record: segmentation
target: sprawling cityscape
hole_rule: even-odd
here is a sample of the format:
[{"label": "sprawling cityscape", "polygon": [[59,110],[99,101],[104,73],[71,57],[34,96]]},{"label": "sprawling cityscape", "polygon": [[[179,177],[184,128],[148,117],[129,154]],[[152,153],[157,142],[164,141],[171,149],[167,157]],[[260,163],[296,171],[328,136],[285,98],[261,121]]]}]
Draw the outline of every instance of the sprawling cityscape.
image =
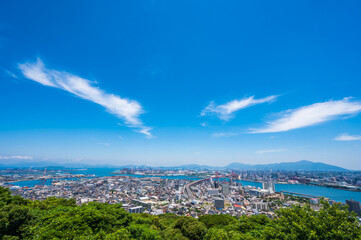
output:
[{"label": "sprawling cityscape", "polygon": [[[13,194],[32,200],[44,200],[51,197],[70,199],[75,199],[78,205],[93,202],[106,203],[110,204],[121,203],[124,209],[130,213],[146,213],[154,215],[172,213],[181,216],[191,216],[197,218],[202,215],[215,214],[224,214],[235,216],[263,214],[271,218],[275,216],[275,211],[287,207],[297,204],[299,205],[310,204],[314,210],[318,210],[320,201],[323,198],[331,203],[337,203],[334,199],[319,195],[315,195],[277,189],[274,185],[281,186],[311,185],[326,188],[332,188],[355,192],[360,200],[361,192],[361,172],[356,171],[338,172],[296,171],[246,171],[226,170],[220,171],[203,169],[199,170],[168,170],[153,168],[126,168],[113,171],[108,169],[109,176],[98,177],[93,174],[83,174],[84,169],[74,169],[50,170],[44,169],[6,169],[0,170],[0,186],[9,187]],[[350,211],[354,211],[361,216],[361,204],[353,199],[343,199],[342,204],[348,203]],[[17,185],[18,181],[22,186]]]}]

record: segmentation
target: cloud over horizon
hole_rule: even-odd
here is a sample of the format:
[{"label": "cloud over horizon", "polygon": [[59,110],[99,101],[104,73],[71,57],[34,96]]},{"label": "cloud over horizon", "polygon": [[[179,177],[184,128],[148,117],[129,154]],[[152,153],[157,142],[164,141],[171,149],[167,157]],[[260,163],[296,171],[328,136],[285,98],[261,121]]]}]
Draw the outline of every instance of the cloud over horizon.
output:
[{"label": "cloud over horizon", "polygon": [[201,116],[212,115],[216,115],[219,119],[227,121],[234,117],[233,113],[242,109],[244,109],[258,104],[275,101],[278,96],[279,95],[273,95],[263,98],[259,99],[255,99],[254,96],[249,97],[238,100],[233,100],[222,105],[218,105],[218,106],[212,101],[206,108],[202,110],[201,115]]},{"label": "cloud over horizon", "polygon": [[23,160],[21,159],[25,160],[29,159],[33,159],[33,157],[28,156],[24,156],[16,155],[14,156],[0,156],[0,159],[6,159],[4,160],[11,159],[18,159]]},{"label": "cloud over horizon", "polygon": [[26,78],[34,81],[46,86],[57,88],[68,92],[81,98],[92,102],[102,106],[110,113],[123,120],[128,127],[136,128],[135,132],[139,132],[148,136],[152,136],[150,132],[152,128],[144,126],[139,117],[140,114],[144,113],[142,106],[136,101],[123,98],[116,95],[107,93],[98,87],[93,86],[93,82],[67,72],[47,69],[39,57],[36,62],[28,62],[18,65],[18,67]]},{"label": "cloud over horizon", "polygon": [[342,134],[341,134],[333,139],[333,140],[338,141],[354,141],[361,140],[361,136],[359,135],[349,135],[348,133],[344,133]]},{"label": "cloud over horizon", "polygon": [[272,149],[260,150],[256,151],[257,154],[272,153],[276,153],[283,152],[287,151],[287,149],[283,149],[283,148],[281,149]]},{"label": "cloud over horizon", "polygon": [[217,138],[224,137],[228,137],[237,136],[241,134],[241,132],[217,132],[215,133],[214,133],[210,136]]},{"label": "cloud over horizon", "polygon": [[311,126],[325,122],[337,119],[344,117],[351,117],[361,111],[361,102],[357,101],[352,101],[353,98],[347,97],[341,100],[333,101],[335,100],[325,101],[327,102],[316,103],[298,108],[285,111],[281,113],[281,117],[273,121],[267,123],[266,127],[259,129],[252,129],[249,133],[265,133],[282,132],[305,127]]}]

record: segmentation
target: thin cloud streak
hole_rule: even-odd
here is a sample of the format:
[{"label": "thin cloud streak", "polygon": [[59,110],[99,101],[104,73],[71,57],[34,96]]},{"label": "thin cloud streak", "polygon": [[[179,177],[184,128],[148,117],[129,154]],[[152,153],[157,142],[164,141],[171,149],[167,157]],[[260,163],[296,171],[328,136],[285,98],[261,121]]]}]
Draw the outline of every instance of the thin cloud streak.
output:
[{"label": "thin cloud streak", "polygon": [[142,133],[148,136],[152,136],[150,132],[151,128],[144,126],[138,116],[144,112],[141,105],[136,101],[123,98],[116,95],[107,93],[97,87],[93,86],[91,81],[69,73],[48,69],[45,66],[39,57],[35,63],[27,62],[23,64],[19,64],[18,66],[24,76],[29,79],[46,86],[62,89],[81,98],[103,106],[108,112],[123,120],[128,127],[136,128],[138,132]]},{"label": "thin cloud streak", "polygon": [[143,126],[142,128],[135,130],[135,132],[141,133],[145,135],[146,135],[146,137],[150,139],[155,137],[149,132],[153,129],[152,128]]},{"label": "thin cloud streak", "polygon": [[238,100],[233,100],[222,105],[218,105],[218,106],[212,101],[206,108],[202,110],[201,115],[201,116],[212,115],[216,115],[219,119],[227,121],[234,117],[233,113],[242,109],[244,109],[258,104],[275,101],[278,96],[279,95],[273,95],[263,98],[259,99],[255,99],[254,96],[249,97]]},{"label": "thin cloud streak", "polygon": [[212,137],[218,138],[223,137],[228,137],[237,136],[241,134],[242,133],[236,132],[220,132],[218,133],[214,133],[213,132]]},{"label": "thin cloud streak", "polygon": [[18,76],[12,72],[8,70],[5,70],[6,74],[11,77],[15,79],[18,79]]},{"label": "thin cloud streak", "polygon": [[104,142],[99,142],[98,144],[105,146],[110,146],[110,143]]},{"label": "thin cloud streak", "polygon": [[266,127],[259,129],[254,129],[249,132],[251,133],[265,133],[282,132],[305,127],[311,126],[325,122],[337,119],[344,117],[351,117],[355,115],[361,111],[361,102],[356,101],[352,101],[351,97],[341,99],[336,101],[332,100],[325,102],[317,103],[286,111],[281,113],[281,117],[278,119],[268,123]]},{"label": "thin cloud streak", "polygon": [[33,159],[33,157],[27,156],[23,156],[18,155],[14,156],[0,156],[0,159],[5,159],[3,160],[12,159],[18,159],[22,160]]},{"label": "thin cloud streak", "polygon": [[258,154],[271,153],[273,153],[284,152],[288,150],[285,149],[269,149],[265,150],[261,150],[255,152]]},{"label": "thin cloud streak", "polygon": [[359,135],[350,135],[347,133],[343,133],[345,134],[342,134],[334,138],[333,140],[338,141],[354,141],[361,140],[361,136]]}]

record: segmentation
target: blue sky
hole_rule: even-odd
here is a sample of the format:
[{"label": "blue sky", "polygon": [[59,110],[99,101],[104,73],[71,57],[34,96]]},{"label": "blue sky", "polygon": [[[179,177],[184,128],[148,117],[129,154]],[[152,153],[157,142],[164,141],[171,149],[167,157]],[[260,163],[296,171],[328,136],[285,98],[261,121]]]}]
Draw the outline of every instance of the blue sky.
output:
[{"label": "blue sky", "polygon": [[357,1],[230,1],[226,2],[216,1],[69,1],[1,1],[0,9],[0,162],[22,161],[40,161],[85,162],[95,164],[119,164],[176,165],[194,163],[223,166],[234,161],[253,164],[304,160],[318,161],[361,170],[361,3]]}]

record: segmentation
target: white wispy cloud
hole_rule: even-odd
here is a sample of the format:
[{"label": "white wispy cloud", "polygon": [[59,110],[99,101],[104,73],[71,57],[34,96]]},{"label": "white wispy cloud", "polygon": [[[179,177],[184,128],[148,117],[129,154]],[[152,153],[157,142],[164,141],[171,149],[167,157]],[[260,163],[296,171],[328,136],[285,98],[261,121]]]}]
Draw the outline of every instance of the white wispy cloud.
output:
[{"label": "white wispy cloud", "polygon": [[214,133],[213,132],[212,137],[219,138],[224,137],[228,137],[237,136],[241,134],[240,132],[217,132],[219,133]]},{"label": "white wispy cloud", "polygon": [[341,134],[333,139],[336,141],[352,141],[361,140],[361,136],[359,135],[350,135],[347,133],[343,133],[345,134]]},{"label": "white wispy cloud", "polygon": [[98,142],[99,145],[110,146],[110,143],[106,142]]},{"label": "white wispy cloud", "polygon": [[24,156],[16,155],[14,156],[0,156],[0,159],[19,159],[23,160],[32,159],[34,158],[29,156]]},{"label": "white wispy cloud", "polygon": [[242,109],[248,108],[248,107],[259,104],[268,102],[272,102],[275,101],[278,96],[277,95],[273,95],[263,98],[259,99],[255,99],[254,96],[249,97],[238,100],[233,100],[222,105],[218,105],[218,106],[212,101],[206,108],[202,110],[201,115],[202,116],[211,115],[215,115],[219,118],[223,120],[227,121],[233,118],[233,113]]},{"label": "white wispy cloud", "polygon": [[143,126],[143,127],[136,130],[135,131],[139,133],[141,133],[147,136],[147,138],[154,138],[154,136],[149,132],[153,129],[152,128]]},{"label": "white wispy cloud", "polygon": [[269,122],[266,127],[259,129],[254,129],[249,132],[252,133],[263,133],[282,132],[314,125],[344,117],[350,117],[360,112],[361,110],[361,102],[353,101],[351,97],[341,99],[336,101],[332,100],[325,102],[317,103],[305,106],[295,109],[285,111],[281,113],[281,117],[273,121]]},{"label": "white wispy cloud", "polygon": [[284,152],[288,150],[286,149],[269,149],[265,150],[261,150],[255,152],[258,154],[271,153]]},{"label": "white wispy cloud", "polygon": [[5,70],[5,73],[9,76],[15,79],[18,79],[18,76],[14,73],[8,70]]},{"label": "white wispy cloud", "polygon": [[47,69],[44,64],[39,58],[36,62],[27,62],[23,64],[19,64],[18,66],[24,76],[29,79],[37,82],[43,85],[61,89],[73,94],[81,98],[103,106],[108,112],[123,120],[127,126],[137,129],[137,131],[151,137],[151,128],[144,126],[138,116],[144,112],[141,105],[136,101],[123,98],[116,95],[107,93],[97,87],[93,86],[93,82],[67,72]]}]

